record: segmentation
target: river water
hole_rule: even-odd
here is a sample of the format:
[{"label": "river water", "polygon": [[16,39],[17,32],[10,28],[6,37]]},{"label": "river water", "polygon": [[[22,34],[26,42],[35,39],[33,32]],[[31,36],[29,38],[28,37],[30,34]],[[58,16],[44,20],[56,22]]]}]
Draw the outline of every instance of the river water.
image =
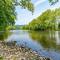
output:
[{"label": "river water", "polygon": [[21,45],[25,46],[29,48],[30,48],[35,51],[42,56],[44,56],[52,58],[54,60],[60,60],[60,31],[34,31],[20,30],[12,30],[8,32],[6,32],[0,31],[0,40],[5,40],[3,41],[11,42],[16,41],[16,45],[19,45],[17,46]]}]

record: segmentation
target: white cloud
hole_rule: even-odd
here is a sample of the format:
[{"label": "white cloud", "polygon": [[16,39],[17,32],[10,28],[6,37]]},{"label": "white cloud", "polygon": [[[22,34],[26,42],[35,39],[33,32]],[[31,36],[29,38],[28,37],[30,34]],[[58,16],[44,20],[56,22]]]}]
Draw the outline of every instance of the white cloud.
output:
[{"label": "white cloud", "polygon": [[39,0],[34,4],[36,8],[39,4],[40,4],[46,1],[47,0]]}]

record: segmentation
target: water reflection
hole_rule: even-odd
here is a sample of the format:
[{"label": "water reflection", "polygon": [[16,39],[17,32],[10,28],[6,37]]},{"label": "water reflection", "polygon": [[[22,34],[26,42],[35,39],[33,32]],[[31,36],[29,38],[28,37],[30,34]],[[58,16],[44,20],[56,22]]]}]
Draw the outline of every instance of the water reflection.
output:
[{"label": "water reflection", "polygon": [[11,35],[10,31],[0,31],[0,41],[5,41],[3,40],[7,39],[8,36]]},{"label": "water reflection", "polygon": [[[40,32],[38,31],[28,31],[16,30],[12,30],[14,31],[4,32],[0,32],[0,40],[3,41],[1,40],[5,41],[4,40],[6,41],[2,44],[5,44],[8,46],[17,45],[18,46],[23,45],[32,49],[33,50],[34,50],[40,54],[40,55],[45,56],[51,57],[53,60],[60,60],[60,31],[43,31],[45,32],[41,31]],[[5,43],[5,42],[6,42],[7,43]]]},{"label": "water reflection", "polygon": [[60,32],[58,31],[53,31],[45,32],[47,31],[43,32],[39,32],[33,31],[29,33],[30,37],[34,40],[36,40],[39,44],[43,45],[41,46],[45,48],[43,49],[51,50],[55,50],[55,51],[59,50],[60,52]]},{"label": "water reflection", "polygon": [[59,45],[60,45],[60,32],[56,31],[55,34],[56,44]]},{"label": "water reflection", "polygon": [[[2,31],[2,32],[0,32],[0,39],[1,41],[8,40],[8,41],[11,40],[11,41],[14,41],[14,40],[18,42],[19,39],[22,42],[23,40],[25,40],[26,43],[26,40],[27,40],[27,43],[29,43],[28,41],[31,40],[32,37],[32,40],[34,40],[39,43],[40,45],[42,45],[42,46],[44,49],[47,49],[47,50],[55,50],[55,51],[60,51],[60,32],[59,31],[49,31],[49,32],[45,31],[43,32],[41,31],[39,32],[39,31],[29,31],[29,32],[28,31],[6,31],[4,32]],[[28,36],[29,35],[29,37]],[[31,37],[29,38],[29,37]],[[23,39],[24,38],[24,39]]]}]

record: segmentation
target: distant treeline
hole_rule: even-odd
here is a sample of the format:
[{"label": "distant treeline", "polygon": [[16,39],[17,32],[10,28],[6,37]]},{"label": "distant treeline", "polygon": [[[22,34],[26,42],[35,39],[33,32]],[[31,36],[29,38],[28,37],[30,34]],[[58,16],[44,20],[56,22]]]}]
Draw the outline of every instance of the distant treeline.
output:
[{"label": "distant treeline", "polygon": [[15,26],[11,26],[9,30],[18,30],[23,29],[23,26],[25,25],[13,25]]},{"label": "distant treeline", "polygon": [[60,19],[59,15],[60,17],[60,8],[57,9],[53,10],[48,9],[48,10],[44,12],[39,16],[35,19],[32,20],[28,25],[24,26],[23,25],[23,29],[36,30],[55,30],[60,28],[60,23],[58,24],[58,28],[56,28],[57,23],[55,22],[59,20],[57,19]]}]

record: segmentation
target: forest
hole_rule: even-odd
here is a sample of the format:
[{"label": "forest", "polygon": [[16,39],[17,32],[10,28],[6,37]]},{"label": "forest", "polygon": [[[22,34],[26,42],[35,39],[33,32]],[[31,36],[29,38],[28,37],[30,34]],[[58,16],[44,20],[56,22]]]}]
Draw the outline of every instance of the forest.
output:
[{"label": "forest", "polygon": [[[24,26],[23,29],[35,30],[39,31],[37,30],[59,30],[60,28],[60,23],[57,24],[56,21],[60,22],[58,20],[60,19],[59,15],[60,17],[60,8],[57,8],[54,10],[49,9],[44,12],[39,16],[31,21],[28,25]],[[58,25],[58,27],[55,26]]]},{"label": "forest", "polygon": [[[17,0],[0,0],[0,30],[7,30],[12,27],[11,26],[14,26],[16,20],[16,15],[18,14],[16,13],[15,8],[16,8],[16,6],[19,6],[22,7],[22,9],[26,9],[32,12],[32,15],[34,11],[34,5],[31,0],[21,0],[21,1],[17,1]],[[41,19],[42,20],[42,18],[43,18],[43,20],[46,20],[47,17],[44,17],[45,16],[49,13],[49,9],[48,12],[46,12],[46,15],[45,15],[45,12],[41,15],[42,18],[38,17],[37,19],[40,20]],[[51,6],[52,5],[59,1],[58,0],[54,0],[54,1],[53,0],[48,0]],[[34,22],[30,24],[29,22],[29,25],[35,24],[35,22]],[[38,24],[39,26],[42,26],[43,24]],[[42,21],[41,23],[43,22],[45,26],[45,22]],[[37,28],[35,25],[34,28],[35,29],[35,27]],[[32,27],[30,26],[31,27],[30,29],[32,29]],[[44,16],[42,17],[43,14]],[[52,13],[52,11],[50,11]],[[43,29],[43,27],[41,29]],[[39,28],[40,29],[40,27]],[[54,14],[54,13],[53,14]],[[53,17],[53,16],[52,16]],[[44,17],[44,18],[43,17]],[[50,19],[50,18],[49,19]],[[54,18],[53,18],[54,19]],[[34,20],[33,20],[34,21]],[[38,23],[38,22],[37,22]],[[45,29],[45,28],[44,29]]]}]

